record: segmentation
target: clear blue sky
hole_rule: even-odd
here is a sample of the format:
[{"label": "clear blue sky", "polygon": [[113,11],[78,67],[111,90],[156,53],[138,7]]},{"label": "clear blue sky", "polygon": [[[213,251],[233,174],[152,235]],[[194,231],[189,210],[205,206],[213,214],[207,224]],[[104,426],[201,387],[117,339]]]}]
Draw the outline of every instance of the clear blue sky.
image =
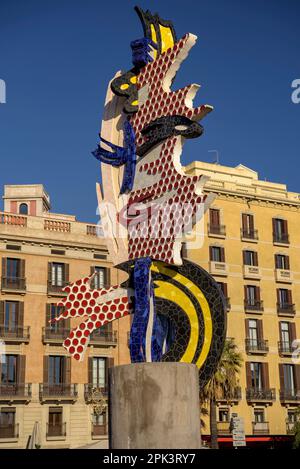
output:
[{"label": "clear blue sky", "polygon": [[[7,86],[7,103],[0,106],[0,154],[1,158],[0,181],[1,190],[5,183],[16,184],[43,183],[51,195],[53,211],[76,214],[81,221],[96,221],[95,183],[99,178],[99,166],[90,153],[96,146],[106,90],[108,81],[119,68],[129,69],[131,65],[130,41],[142,36],[142,28],[133,8],[136,2],[123,0],[103,1],[97,0],[0,0],[0,79],[5,79]],[[203,120],[205,134],[199,139],[186,142],[182,158],[184,164],[197,159],[211,162],[215,156],[208,150],[218,149],[222,165],[235,165],[241,163],[258,171],[261,178],[287,183],[290,190],[300,191],[299,168],[300,106],[291,102],[291,82],[300,76],[300,0],[166,0],[159,2],[141,0],[138,4],[160,14],[164,18],[173,20],[178,37],[189,31],[198,36],[198,42],[182,67],[174,84],[179,87],[194,82],[202,84],[195,104],[206,103],[212,104],[216,110]]]}]

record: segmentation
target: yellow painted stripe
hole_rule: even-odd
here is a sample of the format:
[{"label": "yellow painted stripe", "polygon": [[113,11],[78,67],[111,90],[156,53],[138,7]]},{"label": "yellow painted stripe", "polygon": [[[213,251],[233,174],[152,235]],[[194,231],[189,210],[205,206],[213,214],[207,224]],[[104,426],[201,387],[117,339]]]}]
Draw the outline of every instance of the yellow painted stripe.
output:
[{"label": "yellow painted stripe", "polygon": [[183,362],[191,363],[193,359],[196,352],[198,342],[199,332],[199,327],[197,313],[195,308],[192,302],[188,296],[181,290],[176,286],[165,281],[160,281],[158,280],[154,283],[159,287],[155,289],[155,296],[171,301],[180,306],[184,310],[188,317],[190,322],[191,332],[188,345],[185,352],[180,361]]},{"label": "yellow painted stripe", "polygon": [[200,354],[197,360],[196,364],[198,368],[201,368],[206,359],[210,349],[212,340],[212,330],[213,332],[211,313],[210,308],[206,299],[202,291],[190,280],[184,276],[173,270],[168,268],[161,262],[155,261],[152,265],[151,269],[155,272],[159,272],[174,279],[174,280],[183,285],[189,290],[190,290],[197,299],[199,303],[202,310],[204,323],[204,333],[203,346]]}]

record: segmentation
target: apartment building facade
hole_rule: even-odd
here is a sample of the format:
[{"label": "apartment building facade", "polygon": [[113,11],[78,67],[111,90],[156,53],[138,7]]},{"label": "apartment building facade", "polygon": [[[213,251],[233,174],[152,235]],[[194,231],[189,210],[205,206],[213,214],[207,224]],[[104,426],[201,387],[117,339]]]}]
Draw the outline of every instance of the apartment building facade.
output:
[{"label": "apartment building facade", "polygon": [[126,318],[93,333],[84,361],[80,363],[73,362],[64,349],[62,343],[78,320],[74,319],[53,323],[48,322],[61,312],[56,304],[65,294],[61,291],[67,284],[97,271],[92,286],[98,288],[119,281],[117,271],[112,269],[113,261],[108,253],[105,241],[97,225],[78,222],[74,216],[50,213],[50,199],[42,185],[5,186],[4,197],[4,210],[0,215],[1,292],[0,297],[0,346],[1,350],[0,377],[0,448],[26,448],[36,421],[40,435],[39,442],[43,448],[74,448],[94,443],[98,440],[107,439],[107,384],[108,368],[116,364],[129,362],[127,339],[128,323]]},{"label": "apartment building facade", "polygon": [[[288,192],[284,184],[278,184],[259,180],[256,172],[241,165],[234,168],[199,162],[195,162],[185,168],[188,173],[206,175],[210,177],[205,186],[205,192],[215,194],[216,198],[205,216],[203,248],[189,250],[188,258],[198,263],[211,273],[219,284],[227,300],[228,337],[233,337],[244,360],[240,376],[240,384],[233,395],[218,401],[218,420],[219,442],[224,445],[232,445],[230,434],[230,419],[233,413],[244,417],[247,445],[263,445],[269,447],[288,444],[300,404],[300,361],[295,340],[300,337],[300,194]],[[204,440],[209,430],[208,424],[204,433]]]}]

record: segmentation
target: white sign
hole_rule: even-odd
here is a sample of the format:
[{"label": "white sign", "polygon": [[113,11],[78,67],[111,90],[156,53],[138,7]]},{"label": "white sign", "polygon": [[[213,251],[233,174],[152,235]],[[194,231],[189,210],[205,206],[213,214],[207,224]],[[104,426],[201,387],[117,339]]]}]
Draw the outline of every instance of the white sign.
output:
[{"label": "white sign", "polygon": [[236,447],[246,446],[245,432],[244,429],[244,421],[243,417],[233,416],[231,422],[232,433],[233,441],[233,446]]}]

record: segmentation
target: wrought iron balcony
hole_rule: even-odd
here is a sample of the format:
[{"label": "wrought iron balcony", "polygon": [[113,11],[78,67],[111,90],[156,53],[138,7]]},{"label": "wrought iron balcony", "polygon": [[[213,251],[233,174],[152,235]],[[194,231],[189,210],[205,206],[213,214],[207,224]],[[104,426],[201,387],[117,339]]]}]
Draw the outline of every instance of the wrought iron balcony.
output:
[{"label": "wrought iron balcony", "polygon": [[95,438],[100,437],[106,435],[107,435],[107,426],[104,424],[93,424],[92,427],[92,438],[97,439]]},{"label": "wrought iron balcony", "polygon": [[258,339],[258,340],[247,338],[245,340],[245,344],[246,352],[249,353],[255,353],[266,354],[269,350],[268,341],[263,339]]},{"label": "wrought iron balcony", "polygon": [[70,328],[54,328],[50,326],[49,327],[47,326],[48,327],[43,327],[43,343],[56,343],[61,344],[65,338],[69,335],[70,331]]},{"label": "wrought iron balcony", "polygon": [[231,392],[224,390],[221,396],[218,396],[217,401],[220,402],[227,402],[225,403],[232,402],[237,402],[241,400],[242,398],[241,386],[236,386]]},{"label": "wrought iron balcony", "polygon": [[0,336],[1,340],[7,343],[8,342],[29,342],[30,336],[30,327],[28,326],[18,326],[12,327],[0,326]]},{"label": "wrought iron balcony", "polygon": [[59,296],[66,295],[66,293],[62,291],[65,286],[69,285],[69,282],[62,282],[61,285],[54,284],[50,281],[48,281],[48,286],[47,290],[48,294],[57,295]]},{"label": "wrought iron balcony", "polygon": [[225,236],[226,236],[226,229],[225,225],[215,224],[210,224],[209,222],[208,227],[208,234],[210,235]]},{"label": "wrought iron balcony", "polygon": [[107,331],[100,328],[99,328],[92,333],[90,337],[90,343],[95,345],[96,344],[111,345],[109,346],[116,345],[117,345],[117,331]]},{"label": "wrought iron balcony", "polygon": [[280,355],[291,355],[297,347],[295,345],[294,348],[291,341],[278,341],[278,350]]},{"label": "wrought iron balcony", "polygon": [[288,246],[289,242],[289,235],[286,233],[281,233],[273,232],[273,243],[287,244]]},{"label": "wrought iron balcony", "polygon": [[39,392],[40,400],[44,401],[47,400],[76,400],[78,395],[77,384],[59,384],[41,383],[39,386]]},{"label": "wrought iron balcony", "polygon": [[299,403],[300,401],[300,389],[281,389],[280,392],[280,401],[282,402],[286,402]]},{"label": "wrought iron balcony", "polygon": [[253,435],[264,435],[269,434],[269,422],[252,422],[252,429]]},{"label": "wrought iron balcony", "polygon": [[16,277],[2,277],[1,287],[3,291],[4,290],[8,291],[25,292],[26,290],[26,278]]},{"label": "wrought iron balcony", "polygon": [[296,312],[295,306],[296,305],[292,303],[288,303],[278,302],[277,305],[277,313],[281,315],[294,316]]},{"label": "wrought iron balcony", "polygon": [[17,438],[19,437],[19,424],[9,425],[0,424],[0,439],[4,439]]},{"label": "wrought iron balcony", "polygon": [[275,400],[276,398],[276,393],[274,388],[266,389],[251,388],[247,388],[246,391],[246,398],[248,402],[258,402],[265,401],[270,402]]},{"label": "wrought iron balcony", "polygon": [[221,421],[217,422],[217,429],[218,435],[230,435],[231,433],[230,425],[230,421]]},{"label": "wrought iron balcony", "polygon": [[31,383],[9,383],[5,384],[1,383],[0,386],[0,400],[11,401],[26,401],[31,399],[32,393],[32,387]]},{"label": "wrought iron balcony", "polygon": [[245,298],[244,303],[245,310],[250,311],[263,311],[264,309],[263,305],[263,301],[261,300],[250,299],[246,299]]},{"label": "wrought iron balcony", "polygon": [[241,235],[242,239],[253,240],[258,240],[258,230],[254,229],[250,230],[251,229],[243,229],[242,227],[241,231]]},{"label": "wrought iron balcony", "polygon": [[54,425],[47,423],[46,434],[46,438],[59,437],[66,437],[66,422]]},{"label": "wrought iron balcony", "polygon": [[86,402],[88,402],[94,399],[99,399],[102,397],[107,398],[108,394],[108,388],[107,386],[103,387],[99,387],[94,385],[90,383],[88,383],[84,385],[84,397]]}]

